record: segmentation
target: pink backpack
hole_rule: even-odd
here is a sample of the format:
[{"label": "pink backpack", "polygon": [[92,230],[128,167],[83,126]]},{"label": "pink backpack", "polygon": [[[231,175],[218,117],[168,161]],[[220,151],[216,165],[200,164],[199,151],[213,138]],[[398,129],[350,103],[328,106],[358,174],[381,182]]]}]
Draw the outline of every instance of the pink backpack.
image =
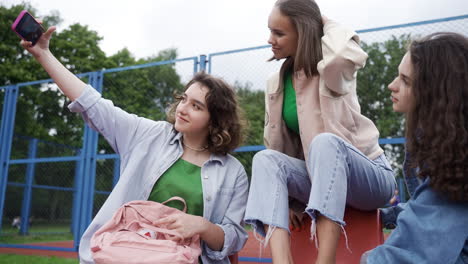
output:
[{"label": "pink backpack", "polygon": [[179,234],[162,226],[156,226],[152,224],[157,220],[168,215],[181,213],[180,210],[163,205],[171,200],[178,200],[184,203],[184,212],[186,212],[186,203],[181,197],[174,197],[163,203],[149,201],[134,201],[124,204],[113,216],[108,222],[95,232],[91,240],[91,249],[94,261],[98,264],[101,263],[120,263],[124,264],[137,263],[142,264],[149,263],[196,264],[201,253],[200,240],[198,235],[179,243],[168,239],[170,236],[179,236]]}]

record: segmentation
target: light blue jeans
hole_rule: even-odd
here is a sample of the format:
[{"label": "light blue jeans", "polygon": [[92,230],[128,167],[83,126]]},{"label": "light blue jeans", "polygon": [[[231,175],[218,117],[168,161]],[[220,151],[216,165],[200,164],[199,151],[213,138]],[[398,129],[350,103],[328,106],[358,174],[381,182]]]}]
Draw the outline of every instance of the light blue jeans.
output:
[{"label": "light blue jeans", "polygon": [[252,226],[256,232],[267,237],[264,242],[266,245],[269,236],[265,233],[264,225],[281,228],[289,231],[289,200],[292,198],[306,205],[305,211],[311,218],[314,226],[317,212],[345,227],[345,223],[343,219],[346,204],[354,208],[364,210],[372,210],[384,206],[391,198],[396,187],[396,183],[392,169],[384,154],[383,154],[372,161],[356,148],[335,135],[330,133],[323,133],[316,136],[310,145],[309,158],[305,161],[288,156],[280,152],[268,149],[257,153],[253,159],[251,184],[244,221]]}]

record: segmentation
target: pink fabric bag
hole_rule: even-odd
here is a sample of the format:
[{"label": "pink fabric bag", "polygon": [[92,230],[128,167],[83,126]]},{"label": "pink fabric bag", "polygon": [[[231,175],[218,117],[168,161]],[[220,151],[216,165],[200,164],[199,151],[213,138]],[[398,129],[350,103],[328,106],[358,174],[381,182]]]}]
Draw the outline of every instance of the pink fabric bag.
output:
[{"label": "pink fabric bag", "polygon": [[180,236],[177,232],[167,229],[163,226],[155,226],[153,223],[159,219],[169,215],[181,213],[180,210],[163,205],[171,200],[178,200],[184,203],[184,212],[186,212],[186,203],[181,197],[174,197],[162,203],[150,201],[134,201],[124,204],[113,216],[108,222],[95,232],[91,240],[91,249],[94,261],[98,264],[100,263],[127,264],[134,263],[143,264],[147,263],[190,264],[196,264],[201,253],[200,240],[198,235],[182,242],[175,242],[168,239],[169,237]]}]

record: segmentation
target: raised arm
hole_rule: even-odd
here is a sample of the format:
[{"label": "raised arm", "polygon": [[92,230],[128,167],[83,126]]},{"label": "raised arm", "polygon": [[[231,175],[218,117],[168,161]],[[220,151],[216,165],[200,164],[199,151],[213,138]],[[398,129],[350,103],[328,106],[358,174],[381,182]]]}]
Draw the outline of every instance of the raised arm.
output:
[{"label": "raised arm", "polygon": [[49,49],[49,44],[52,34],[57,28],[53,26],[48,29],[41,37],[34,47],[31,42],[22,40],[21,44],[26,50],[32,54],[35,58],[43,67],[65,95],[72,101],[76,100],[82,93],[87,84],[82,81],[72,73],[53,55]]},{"label": "raised arm", "polygon": [[355,86],[356,74],[357,70],[364,67],[368,55],[362,50],[358,43],[359,39],[355,32],[333,21],[323,17],[324,25],[324,35],[322,38],[322,44],[323,58],[318,64],[318,70],[325,83],[326,87],[327,88],[338,95],[345,95]]},{"label": "raised arm", "polygon": [[74,103],[69,104],[69,109],[73,112],[77,112],[81,113],[84,120],[90,127],[104,136],[116,153],[123,154],[129,151],[141,140],[145,138],[149,135],[154,136],[158,135],[163,136],[170,132],[167,127],[168,123],[162,122],[156,122],[130,114],[119,108],[114,106],[113,102],[105,99],[94,89],[81,80],[72,73],[63,65],[56,58],[49,50],[49,42],[53,33],[57,29],[51,26],[41,37],[34,47],[27,41],[22,41],[21,45],[32,54],[48,73],[58,86],[63,93]]}]

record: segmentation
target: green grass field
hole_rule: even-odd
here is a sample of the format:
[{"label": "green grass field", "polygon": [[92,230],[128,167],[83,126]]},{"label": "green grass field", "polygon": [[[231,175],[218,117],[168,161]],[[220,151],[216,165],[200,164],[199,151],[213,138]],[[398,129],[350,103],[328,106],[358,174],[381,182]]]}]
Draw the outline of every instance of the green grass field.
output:
[{"label": "green grass field", "polygon": [[23,255],[5,254],[0,254],[0,264],[32,264],[30,263],[37,264],[77,264],[79,263],[78,259],[72,259],[53,257],[30,256]]},{"label": "green grass field", "polygon": [[[46,224],[37,224],[30,227],[30,235],[22,236],[18,234],[18,230],[5,224],[0,235],[0,243],[5,244],[24,244],[59,241],[66,241],[73,240],[73,236],[70,230],[70,226],[66,224],[56,225]],[[0,254],[0,264],[31,264],[29,263],[38,264],[77,264],[79,263],[78,259],[73,259],[53,257],[20,255],[10,254]]]},{"label": "green grass field", "polygon": [[32,234],[34,235],[22,236],[18,235],[0,236],[0,243],[5,244],[23,244],[36,243],[45,242],[66,241],[73,240],[73,235],[71,234]]},{"label": "green grass field", "polygon": [[17,229],[7,226],[3,228],[0,237],[0,243],[9,244],[17,244],[34,243],[45,242],[62,241],[73,240],[73,236],[70,230],[69,225],[58,225],[42,224],[40,225],[34,225],[29,229],[30,234],[26,236],[19,235]]},{"label": "green grass field", "polygon": [[[68,224],[56,224],[43,223],[39,224],[35,224],[29,228],[30,233],[69,233],[71,232],[70,227]],[[8,225],[3,225],[1,231],[1,235],[17,234],[19,230]]]}]

